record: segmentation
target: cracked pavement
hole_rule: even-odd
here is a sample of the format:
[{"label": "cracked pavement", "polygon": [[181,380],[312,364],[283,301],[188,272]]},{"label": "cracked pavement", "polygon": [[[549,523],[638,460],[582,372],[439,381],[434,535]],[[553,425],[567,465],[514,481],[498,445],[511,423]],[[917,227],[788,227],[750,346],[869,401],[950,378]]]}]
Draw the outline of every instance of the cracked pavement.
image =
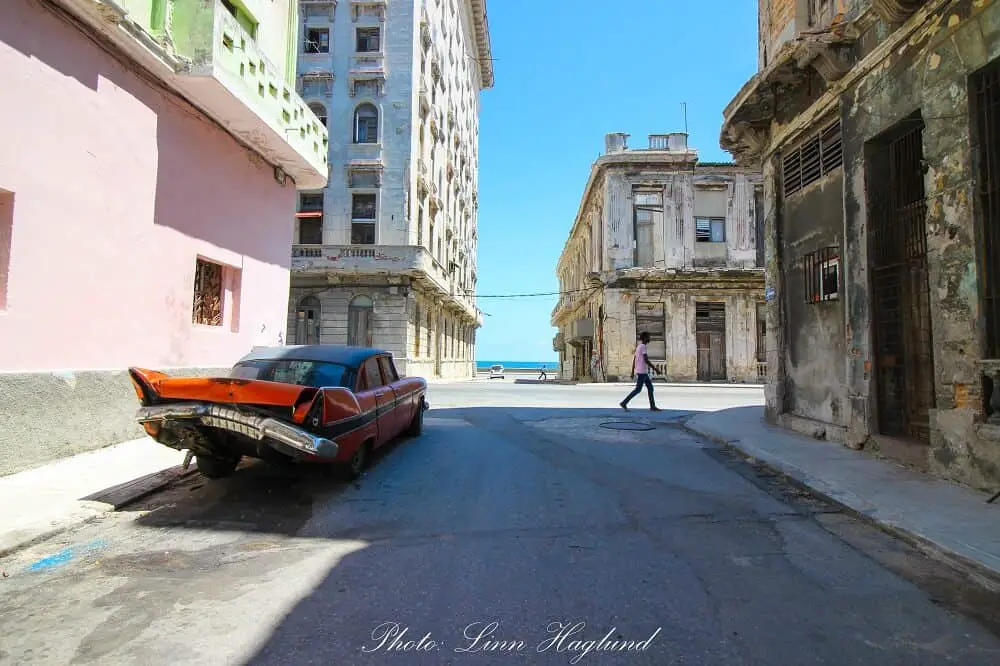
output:
[{"label": "cracked pavement", "polygon": [[[250,462],[230,479],[212,482],[197,475],[133,505],[0,561],[0,663],[93,664],[510,664],[1000,664],[992,596],[968,586],[906,546],[834,510],[684,429],[683,420],[695,411],[762,402],[758,389],[656,387],[660,414],[646,411],[639,396],[628,414],[615,407],[629,387],[522,385],[484,382],[432,386],[424,436],[390,446],[359,482],[345,485],[319,469],[288,470]],[[546,642],[557,623],[585,623],[561,643]],[[649,430],[613,430],[601,425],[624,421],[648,424]],[[610,633],[611,648],[633,642],[628,652],[590,644]],[[392,645],[388,633],[407,631]]]}]

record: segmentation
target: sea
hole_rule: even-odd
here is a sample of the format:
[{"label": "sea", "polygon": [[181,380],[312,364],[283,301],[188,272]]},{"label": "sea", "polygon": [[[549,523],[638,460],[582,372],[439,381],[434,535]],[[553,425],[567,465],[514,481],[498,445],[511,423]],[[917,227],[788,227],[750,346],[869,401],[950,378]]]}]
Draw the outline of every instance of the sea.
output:
[{"label": "sea", "polygon": [[490,366],[497,364],[503,365],[505,369],[527,369],[531,370],[540,369],[544,366],[547,369],[558,368],[559,363],[558,360],[552,361],[502,361],[489,360],[487,361],[477,361],[477,370],[488,370]]}]

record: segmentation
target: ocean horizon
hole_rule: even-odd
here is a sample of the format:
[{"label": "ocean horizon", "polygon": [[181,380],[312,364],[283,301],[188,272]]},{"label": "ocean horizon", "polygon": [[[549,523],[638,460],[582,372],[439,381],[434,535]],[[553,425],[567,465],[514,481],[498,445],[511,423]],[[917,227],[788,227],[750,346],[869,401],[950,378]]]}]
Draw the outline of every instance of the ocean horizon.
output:
[{"label": "ocean horizon", "polygon": [[548,369],[557,368],[559,364],[558,361],[513,361],[491,360],[485,361],[476,361],[477,369],[487,370],[492,365],[498,364],[503,365],[505,369],[541,369],[543,366]]}]

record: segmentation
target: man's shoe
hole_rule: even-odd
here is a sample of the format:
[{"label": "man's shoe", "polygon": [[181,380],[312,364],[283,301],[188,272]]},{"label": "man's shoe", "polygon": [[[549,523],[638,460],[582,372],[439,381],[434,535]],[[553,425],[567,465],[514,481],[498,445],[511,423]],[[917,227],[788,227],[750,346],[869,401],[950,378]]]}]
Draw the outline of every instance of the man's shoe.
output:
[{"label": "man's shoe", "polygon": [[655,406],[650,407],[650,411],[659,412],[657,411],[662,411],[661,409]]},{"label": "man's shoe", "polygon": [[627,405],[623,403],[625,402],[621,402],[620,404],[619,402],[620,407],[625,411],[628,411]]}]

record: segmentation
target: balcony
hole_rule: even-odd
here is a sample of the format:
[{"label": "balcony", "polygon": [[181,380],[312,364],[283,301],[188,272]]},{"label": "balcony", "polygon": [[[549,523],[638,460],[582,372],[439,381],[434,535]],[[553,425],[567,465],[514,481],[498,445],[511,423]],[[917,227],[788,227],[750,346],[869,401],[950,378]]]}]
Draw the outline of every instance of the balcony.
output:
[{"label": "balcony", "polygon": [[457,286],[457,279],[449,277],[446,270],[437,262],[425,248],[415,246],[359,245],[293,245],[291,268],[293,275],[354,274],[388,274],[409,276],[423,285],[452,300],[465,310],[467,314],[481,324],[481,317],[476,308],[474,299]]},{"label": "balcony", "polygon": [[274,65],[265,52],[218,0],[175,0],[162,28],[152,34],[147,12],[132,15],[118,3],[105,0],[59,0],[62,5],[110,41],[162,83],[199,108],[228,132],[294,179],[299,189],[321,189],[327,184],[328,131],[294,90],[294,74]]},{"label": "balcony", "polygon": [[352,16],[352,21],[356,22],[363,16],[370,16],[384,23],[387,4],[387,0],[351,0]]},{"label": "balcony", "polygon": [[382,147],[381,143],[350,143],[347,147],[347,154],[348,162],[352,164],[363,165],[382,165]]}]

